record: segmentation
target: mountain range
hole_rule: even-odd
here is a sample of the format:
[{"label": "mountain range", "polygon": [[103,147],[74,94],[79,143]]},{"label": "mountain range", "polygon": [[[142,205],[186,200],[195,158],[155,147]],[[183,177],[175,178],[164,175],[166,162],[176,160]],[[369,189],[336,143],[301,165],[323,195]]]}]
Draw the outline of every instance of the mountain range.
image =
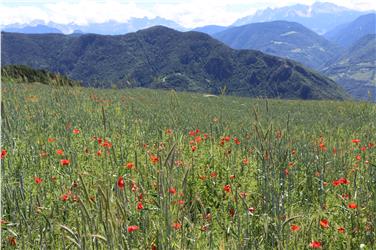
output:
[{"label": "mountain range", "polygon": [[229,46],[236,49],[253,49],[262,51],[266,53],[295,60],[315,69],[319,69],[323,65],[337,57],[341,50],[338,46],[298,23],[285,21],[274,21],[270,22],[255,23],[236,27],[231,27],[221,32],[213,34],[213,37],[223,42]]},{"label": "mountain range", "polygon": [[86,25],[80,25],[73,23],[66,24],[62,24],[51,22],[46,23],[41,20],[35,20],[29,24],[14,24],[6,25],[1,29],[6,32],[27,33],[63,33],[67,34],[74,33],[89,33],[109,35],[114,35],[125,34],[130,32],[134,32],[138,30],[158,25],[162,25],[168,27],[181,31],[186,30],[185,28],[173,21],[159,17],[157,17],[150,19],[145,17],[143,18],[132,18],[125,22],[120,22],[112,20],[106,22],[100,23],[90,23]]},{"label": "mountain range", "polygon": [[300,23],[306,27],[320,34],[323,34],[341,24],[347,23],[353,20],[359,16],[368,13],[359,11],[353,10],[330,3],[322,2],[315,2],[314,4],[310,5],[297,4],[295,5],[277,8],[269,8],[257,11],[255,14],[241,18],[235,21],[231,26],[239,26],[251,23],[276,21],[277,20],[282,20]]},{"label": "mountain range", "polygon": [[326,38],[339,45],[343,47],[348,48],[355,42],[364,36],[370,34],[376,34],[376,13],[372,13],[364,15],[357,18],[351,22],[341,25],[328,32],[324,35]]},{"label": "mountain range", "polygon": [[221,94],[225,88],[228,94],[257,97],[299,98],[306,99],[342,99],[348,97],[342,89],[333,81],[293,61],[265,54],[261,52],[252,50],[235,50],[228,47],[206,34],[198,32],[181,32],[161,26],[154,27],[125,35],[109,36],[86,34],[80,36],[55,34],[30,34],[2,33],[2,65],[21,64],[66,74],[73,79],[82,80],[85,86],[104,87],[114,86],[121,87],[138,87],[163,88],[190,91],[198,91],[216,94]]}]

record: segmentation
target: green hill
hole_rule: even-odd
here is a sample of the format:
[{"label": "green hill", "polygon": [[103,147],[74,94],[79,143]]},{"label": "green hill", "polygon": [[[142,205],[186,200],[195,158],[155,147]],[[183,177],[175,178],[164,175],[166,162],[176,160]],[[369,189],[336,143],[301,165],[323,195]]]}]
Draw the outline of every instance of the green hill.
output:
[{"label": "green hill", "polygon": [[318,69],[333,58],[337,57],[342,50],[324,38],[300,24],[294,22],[280,21],[270,22],[255,23],[237,27],[233,27],[221,32],[214,34],[213,37],[236,49],[252,49],[259,50],[266,53],[295,60],[313,68]]},{"label": "green hill", "polygon": [[45,70],[36,70],[24,65],[8,65],[1,68],[1,72],[2,82],[25,83],[39,83],[57,86],[79,86],[81,82],[70,79],[67,77],[58,73],[52,73]]},{"label": "green hill", "polygon": [[324,68],[323,72],[330,77],[343,86],[353,97],[363,99],[369,99],[369,95],[376,102],[376,34],[371,35],[371,34],[363,37],[359,40],[342,56],[334,63],[331,64]]},{"label": "green hill", "polygon": [[249,50],[234,50],[205,34],[197,32],[180,32],[161,26],[154,27],[125,35],[113,36],[106,36],[90,34],[78,36],[69,36],[56,34],[30,35],[11,33],[3,33],[2,40],[2,64],[23,64],[66,74],[75,80],[82,80],[85,86],[102,87],[109,87],[114,85],[118,87],[140,87],[170,89],[213,93],[219,95],[225,88],[228,94],[246,96],[255,96],[286,98],[321,99],[342,99],[347,97],[344,91],[333,81],[293,61]]}]

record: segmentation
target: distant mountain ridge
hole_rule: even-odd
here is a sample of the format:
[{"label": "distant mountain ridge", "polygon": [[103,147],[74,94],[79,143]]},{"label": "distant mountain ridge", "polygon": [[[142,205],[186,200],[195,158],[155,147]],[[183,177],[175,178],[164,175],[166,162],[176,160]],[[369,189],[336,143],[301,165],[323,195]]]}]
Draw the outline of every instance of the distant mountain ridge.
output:
[{"label": "distant mountain ridge", "polygon": [[22,64],[38,68],[44,68],[55,72],[59,72],[77,80],[82,80],[84,84],[96,87],[108,87],[112,85],[120,87],[143,87],[172,89],[190,91],[197,91],[218,94],[224,89],[231,95],[313,99],[342,99],[348,97],[344,92],[335,82],[292,61],[250,50],[234,50],[205,34],[197,32],[180,32],[161,26],[157,26],[126,35],[110,36],[105,36],[90,34],[76,36],[54,34],[32,35],[9,33],[2,33],[2,61],[4,65],[13,64]]},{"label": "distant mountain ridge", "polygon": [[231,27],[221,32],[213,34],[213,37],[223,42],[229,46],[236,49],[252,49],[259,50],[266,53],[295,60],[307,66],[318,69],[329,61],[337,57],[341,51],[339,47],[300,24],[299,23],[284,21],[274,21],[270,22],[266,22],[249,24],[237,27]]},{"label": "distant mountain ridge", "polygon": [[[173,21],[159,17],[151,18],[143,17],[145,18],[131,18],[126,22],[120,22],[112,20],[106,22],[100,23],[90,23],[86,25],[80,25],[73,23],[66,24],[62,24],[51,22],[46,23],[41,20],[35,20],[29,24],[12,24],[4,26],[2,30],[7,32],[26,33],[61,33],[70,34],[79,31],[79,33],[90,33],[106,35],[117,35],[124,34],[137,31],[138,30],[158,25],[162,25],[171,28],[182,31],[186,30],[185,28]],[[60,32],[45,32],[46,29],[48,31],[53,30]],[[35,32],[25,32],[23,31],[33,30]],[[44,29],[40,29],[43,25]]]},{"label": "distant mountain ridge", "polygon": [[367,14],[359,17],[352,21],[352,22],[341,25],[330,31],[323,35],[328,39],[344,47],[349,48],[355,42],[364,36],[370,34],[376,34],[376,12],[374,13]]},{"label": "distant mountain ridge", "polygon": [[3,31],[10,32],[22,33],[29,34],[35,34],[54,33],[62,33],[62,31],[58,29],[51,27],[50,27],[46,25],[39,24],[35,26],[13,27],[9,26],[2,29]]},{"label": "distant mountain ridge", "polygon": [[259,10],[253,15],[247,16],[234,21],[233,26],[239,26],[251,23],[282,20],[300,23],[306,27],[320,34],[327,32],[332,29],[341,24],[349,22],[361,15],[368,13],[349,9],[331,3],[321,2],[315,2],[313,5],[307,5],[299,4],[277,8],[268,8],[263,10]]}]

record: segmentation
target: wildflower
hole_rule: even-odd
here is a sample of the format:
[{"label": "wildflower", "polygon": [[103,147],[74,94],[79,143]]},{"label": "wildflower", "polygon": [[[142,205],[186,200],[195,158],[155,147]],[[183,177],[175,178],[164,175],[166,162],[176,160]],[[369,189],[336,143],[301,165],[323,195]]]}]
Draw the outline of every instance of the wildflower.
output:
[{"label": "wildflower", "polygon": [[177,223],[173,223],[172,226],[175,230],[179,230],[182,226],[180,223],[176,222]]},{"label": "wildflower", "polygon": [[174,187],[170,187],[168,191],[169,191],[170,194],[175,195],[176,193],[176,189]]},{"label": "wildflower", "polygon": [[342,233],[341,234],[345,233],[345,228],[344,227],[341,227],[337,228],[338,233]]},{"label": "wildflower", "polygon": [[118,177],[117,186],[121,189],[123,189],[125,185],[123,176],[119,176],[121,177]]},{"label": "wildflower", "polygon": [[241,143],[238,138],[234,137],[236,138],[233,139],[235,144],[240,145]]},{"label": "wildflower", "polygon": [[34,177],[34,180],[36,184],[40,184],[42,181],[42,179],[38,177]]},{"label": "wildflower", "polygon": [[97,156],[101,156],[102,155],[102,151],[100,150],[97,151]]},{"label": "wildflower", "polygon": [[143,202],[138,202],[137,207],[138,210],[142,210],[144,207],[142,203]]},{"label": "wildflower", "polygon": [[352,209],[356,209],[357,208],[357,204],[353,202],[352,202],[348,204],[348,208]]},{"label": "wildflower", "polygon": [[16,246],[17,245],[16,238],[13,236],[9,236],[8,239],[9,244],[12,246]]},{"label": "wildflower", "polygon": [[185,202],[184,200],[178,200],[178,202],[177,203],[182,206],[183,204],[184,206]]},{"label": "wildflower", "polygon": [[166,129],[165,132],[166,134],[171,135],[173,133],[172,129]]},{"label": "wildflower", "polygon": [[46,140],[50,143],[54,142],[55,141],[57,140],[54,138],[49,138]]},{"label": "wildflower", "polygon": [[64,151],[62,149],[58,149],[57,151],[56,149],[56,154],[60,155],[64,155]]},{"label": "wildflower", "polygon": [[192,152],[195,152],[197,148],[196,146],[192,146],[191,148]]},{"label": "wildflower", "polygon": [[78,129],[73,129],[72,133],[73,131],[73,134],[79,134],[80,132],[80,130]]},{"label": "wildflower", "polygon": [[196,138],[195,136],[195,141],[196,143],[200,143],[202,141],[202,137],[201,136],[197,136]]},{"label": "wildflower", "polygon": [[1,159],[4,159],[5,155],[6,157],[8,153],[5,149],[2,149],[1,152]]},{"label": "wildflower", "polygon": [[310,248],[322,248],[321,243],[317,241],[312,241],[309,245]]},{"label": "wildflower", "polygon": [[112,143],[108,142],[110,141],[105,140],[102,145],[102,147],[104,147],[110,149],[112,147]]},{"label": "wildflower", "polygon": [[250,162],[249,161],[247,158],[244,158],[242,161],[243,164],[246,165]]},{"label": "wildflower", "polygon": [[126,166],[127,166],[128,169],[132,169],[134,167],[134,163],[132,162],[128,162]]},{"label": "wildflower", "polygon": [[210,176],[213,178],[217,177],[217,173],[215,172],[211,172]]},{"label": "wildflower", "polygon": [[68,200],[70,195],[68,194],[70,193],[66,193],[66,194],[61,195],[60,199],[65,202],[66,201]]},{"label": "wildflower", "polygon": [[128,232],[129,233],[139,230],[139,226],[133,225],[132,226],[128,226],[127,230]]},{"label": "wildflower", "polygon": [[62,166],[66,166],[70,164],[70,160],[66,159],[62,159],[61,161],[60,159],[60,163]]},{"label": "wildflower", "polygon": [[248,213],[251,215],[253,215],[256,209],[254,207],[250,207],[249,209],[248,207]]},{"label": "wildflower", "polygon": [[299,231],[300,230],[300,226],[296,225],[297,224],[292,224],[290,228],[291,231],[294,232]]},{"label": "wildflower", "polygon": [[151,162],[154,164],[158,163],[159,159],[158,157],[152,154],[151,153],[150,158]]},{"label": "wildflower", "polygon": [[358,155],[354,158],[356,158],[356,160],[360,161],[361,160],[361,156],[359,155]]},{"label": "wildflower", "polygon": [[326,219],[322,219],[320,222],[320,226],[325,229],[328,228],[329,228],[329,221]]},{"label": "wildflower", "polygon": [[353,139],[352,142],[356,144],[359,144],[361,140],[359,139]]},{"label": "wildflower", "polygon": [[231,187],[228,183],[227,185],[225,185],[223,189],[224,189],[225,192],[230,193],[231,191]]}]

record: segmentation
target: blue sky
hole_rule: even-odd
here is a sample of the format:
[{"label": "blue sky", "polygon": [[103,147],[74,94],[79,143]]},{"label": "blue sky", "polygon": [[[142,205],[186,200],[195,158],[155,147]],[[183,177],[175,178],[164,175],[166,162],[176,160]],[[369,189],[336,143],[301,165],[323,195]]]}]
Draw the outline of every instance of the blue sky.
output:
[{"label": "blue sky", "polygon": [[[0,24],[3,25],[13,23],[27,23],[36,19],[61,23],[65,23],[74,22],[80,24],[86,24],[90,22],[102,22],[110,20],[125,21],[132,17],[147,17],[152,18],[158,16],[173,20],[182,25],[189,28],[211,24],[228,25],[232,23],[237,19],[244,16],[252,14],[257,10],[269,7],[278,7],[300,3],[309,5],[313,3],[313,0],[227,0],[161,0],[156,1],[146,0],[131,0],[127,1],[107,0],[96,1],[88,0],[62,0],[58,1],[44,0],[35,1],[27,0],[20,1],[14,0],[2,0],[0,3],[0,11],[1,15]],[[349,8],[361,10],[376,10],[376,0],[328,0],[328,2]]]}]

